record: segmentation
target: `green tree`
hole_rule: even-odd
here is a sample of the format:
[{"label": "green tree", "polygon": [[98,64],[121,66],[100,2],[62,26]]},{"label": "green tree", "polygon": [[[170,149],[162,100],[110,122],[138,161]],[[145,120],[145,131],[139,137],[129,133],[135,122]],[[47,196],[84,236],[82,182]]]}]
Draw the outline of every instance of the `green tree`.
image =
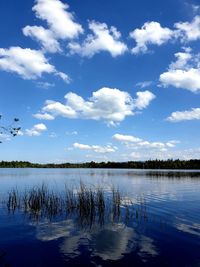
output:
[{"label": "green tree", "polygon": [[[18,135],[20,130],[21,130],[21,127],[18,126],[19,119],[18,118],[14,118],[11,124],[9,125],[4,125],[0,123],[0,143],[2,143],[2,140],[5,138],[14,137]],[[0,115],[0,122],[2,119],[2,115]]]}]

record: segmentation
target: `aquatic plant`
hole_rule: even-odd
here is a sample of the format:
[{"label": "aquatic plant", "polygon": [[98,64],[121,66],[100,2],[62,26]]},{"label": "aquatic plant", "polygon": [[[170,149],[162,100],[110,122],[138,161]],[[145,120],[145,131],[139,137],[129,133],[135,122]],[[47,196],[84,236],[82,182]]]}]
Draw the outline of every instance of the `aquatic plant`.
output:
[{"label": "aquatic plant", "polygon": [[8,193],[8,199],[7,204],[8,210],[14,212],[16,209],[17,208],[20,206],[20,198],[18,192],[18,190],[16,189],[14,189],[9,192]]},{"label": "aquatic plant", "polygon": [[13,189],[8,193],[7,206],[9,212],[14,213],[17,211],[27,214],[34,219],[45,218],[53,219],[59,216],[75,216],[80,224],[83,226],[91,226],[96,222],[103,226],[105,220],[111,219],[112,222],[118,221],[124,218],[124,220],[143,218],[147,218],[146,206],[143,202],[136,208],[128,197],[122,197],[119,189],[114,187],[108,192],[99,186],[93,187],[86,186],[82,181],[77,188],[70,188],[65,185],[63,192],[59,193],[49,189],[45,184],[25,190],[23,193],[19,193],[17,189]]}]

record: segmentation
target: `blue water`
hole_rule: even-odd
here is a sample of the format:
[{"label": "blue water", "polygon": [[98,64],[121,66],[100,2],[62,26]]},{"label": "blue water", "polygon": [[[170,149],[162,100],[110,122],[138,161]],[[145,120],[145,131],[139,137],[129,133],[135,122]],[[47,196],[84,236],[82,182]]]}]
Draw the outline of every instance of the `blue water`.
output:
[{"label": "blue water", "polygon": [[[85,266],[200,266],[200,173],[181,172],[173,175],[167,176],[168,171],[157,172],[146,170],[86,169],[0,169],[0,266],[25,267]],[[142,209],[145,204],[146,217],[130,218],[126,221],[120,218],[116,221],[106,221],[104,225],[95,224],[91,227],[82,227],[73,216],[61,216],[51,221],[47,218],[36,220],[20,212],[12,213],[8,212],[6,204],[8,193],[12,188],[17,188],[21,192],[44,183],[57,192],[62,192],[64,185],[77,187],[81,180],[89,186],[99,185],[104,187],[105,191],[109,191],[114,184],[120,191],[122,196],[128,197],[132,204]]]}]

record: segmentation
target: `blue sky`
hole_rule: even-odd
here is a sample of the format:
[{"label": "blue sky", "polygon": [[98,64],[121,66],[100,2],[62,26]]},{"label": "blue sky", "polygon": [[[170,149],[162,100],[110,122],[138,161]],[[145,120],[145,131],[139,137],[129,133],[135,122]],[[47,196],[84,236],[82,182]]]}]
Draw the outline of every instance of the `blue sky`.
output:
[{"label": "blue sky", "polygon": [[199,130],[200,110],[199,97],[200,85],[200,1],[167,0],[169,1],[129,0],[106,1],[78,0],[71,1],[61,0],[1,0],[0,5],[1,14],[0,19],[0,112],[3,116],[2,124],[6,125],[15,117],[19,118],[22,129],[19,136],[12,138],[1,134],[0,160],[27,160],[35,162],[56,162],[109,161],[116,161],[177,158],[185,159],[199,158],[200,152]]}]

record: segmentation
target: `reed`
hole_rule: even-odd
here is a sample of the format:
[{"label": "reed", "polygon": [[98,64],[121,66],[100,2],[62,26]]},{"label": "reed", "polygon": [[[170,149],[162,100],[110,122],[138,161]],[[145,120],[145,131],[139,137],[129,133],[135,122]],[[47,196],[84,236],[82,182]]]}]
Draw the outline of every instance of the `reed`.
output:
[{"label": "reed", "polygon": [[20,198],[18,192],[18,190],[16,189],[11,190],[9,193],[8,191],[8,196],[7,207],[9,211],[15,212],[15,211],[20,205]]},{"label": "reed", "polygon": [[90,187],[81,182],[76,189],[65,186],[64,192],[60,194],[51,190],[44,184],[40,186],[34,187],[21,193],[16,189],[11,190],[8,195],[7,204],[8,211],[13,213],[17,211],[23,212],[36,219],[45,218],[53,219],[57,216],[75,216],[82,225],[92,226],[94,222],[97,222],[103,226],[105,219],[111,216],[111,220],[114,221],[124,218],[126,220],[133,217],[137,218],[141,217],[141,213],[146,219],[146,204],[142,203],[141,209],[134,209],[133,205],[130,201],[123,203],[124,202],[119,190],[113,186],[111,192],[106,192],[101,186],[94,187]]},{"label": "reed", "polygon": [[118,219],[119,219],[120,215],[120,208],[121,202],[121,198],[120,194],[119,189],[115,189],[115,188],[113,185],[112,192],[112,201],[113,213],[112,211],[113,216],[113,220]]}]

